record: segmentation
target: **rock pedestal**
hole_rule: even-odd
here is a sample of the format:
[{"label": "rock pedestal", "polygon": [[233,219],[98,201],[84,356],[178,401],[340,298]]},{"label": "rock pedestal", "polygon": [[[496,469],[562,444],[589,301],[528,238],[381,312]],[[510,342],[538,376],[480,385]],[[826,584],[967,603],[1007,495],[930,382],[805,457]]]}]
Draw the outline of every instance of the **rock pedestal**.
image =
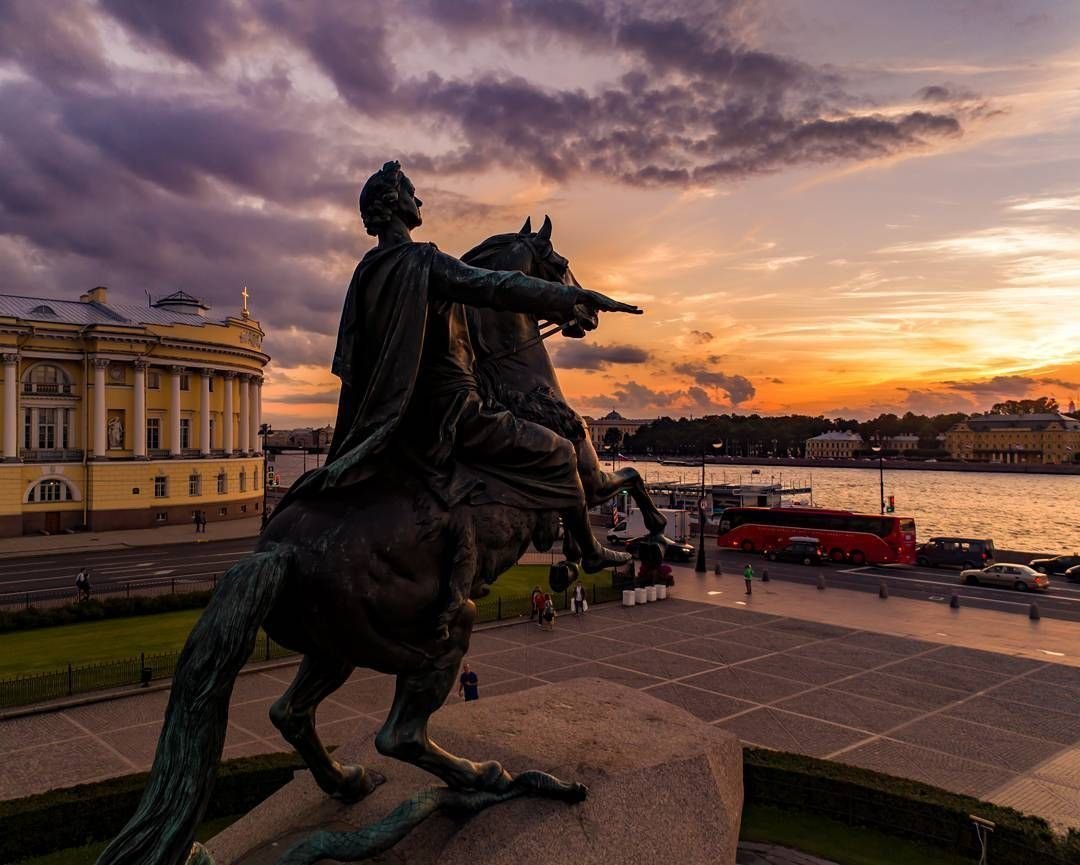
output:
[{"label": "rock pedestal", "polygon": [[[472,818],[459,820],[441,813],[429,819],[390,852],[370,861],[400,865],[590,865],[604,863],[663,865],[733,865],[735,858],[743,796],[741,749],[737,738],[641,691],[596,679],[578,679],[470,703],[454,702],[432,717],[431,736],[451,752],[474,759],[498,759],[513,773],[536,768],[589,785],[590,796],[578,805],[527,797],[494,806]],[[347,805],[326,797],[305,772],[207,844],[218,865],[267,865],[316,828],[347,830],[378,820],[418,789],[438,783],[427,773],[377,754],[370,734],[341,746],[334,754],[343,763],[359,763],[384,773],[389,781],[361,803]]]}]

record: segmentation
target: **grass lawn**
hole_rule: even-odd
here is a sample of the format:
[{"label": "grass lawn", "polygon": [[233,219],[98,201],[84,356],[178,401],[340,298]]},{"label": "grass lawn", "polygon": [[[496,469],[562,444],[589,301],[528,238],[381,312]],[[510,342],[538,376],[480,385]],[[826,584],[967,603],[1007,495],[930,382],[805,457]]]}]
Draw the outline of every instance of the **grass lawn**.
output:
[{"label": "grass lawn", "polygon": [[[516,598],[529,597],[534,586],[540,585],[541,591],[550,592],[548,581],[549,565],[515,565],[499,577],[491,587],[491,597]],[[585,576],[582,581],[588,588],[595,584],[610,585],[610,571],[602,571],[595,574]]]},{"label": "grass lawn", "polygon": [[863,828],[855,828],[822,817],[765,806],[750,804],[744,810],[740,836],[742,840],[776,844],[805,852],[844,865],[971,865],[972,860],[959,857],[932,847]]}]

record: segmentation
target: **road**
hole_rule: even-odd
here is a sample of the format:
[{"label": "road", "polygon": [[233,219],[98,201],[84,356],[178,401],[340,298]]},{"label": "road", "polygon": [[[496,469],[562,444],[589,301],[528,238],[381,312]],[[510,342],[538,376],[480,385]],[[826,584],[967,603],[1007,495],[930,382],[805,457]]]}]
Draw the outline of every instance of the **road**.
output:
[{"label": "road", "polygon": [[208,580],[214,575],[219,575],[254,546],[254,537],[222,541],[179,544],[86,552],[4,559],[0,560],[0,602],[12,596],[45,590],[74,590],[75,575],[81,567],[88,567],[95,590],[113,583],[120,584],[182,579]]},{"label": "road", "polygon": [[[22,598],[26,593],[47,590],[73,591],[74,576],[81,566],[90,567],[93,586],[98,590],[109,584],[132,584],[186,579],[207,580],[225,570],[254,547],[254,537],[232,540],[133,548],[120,550],[73,553],[0,560],[0,602]],[[956,570],[867,566],[859,568],[829,564],[817,568],[788,563],[770,563],[758,556],[749,557],[759,575],[766,566],[771,579],[813,584],[821,572],[830,588],[877,593],[882,578],[887,581],[890,595],[947,604],[955,591],[959,596],[961,605],[1027,615],[1031,601],[1036,600],[1042,616],[1080,622],[1080,584],[1067,584],[1059,577],[1051,577],[1051,590],[1046,593],[1022,593],[1015,590],[961,585]],[[707,554],[709,571],[719,560],[725,573],[739,575],[748,560],[745,553],[718,549],[707,540]]]}]

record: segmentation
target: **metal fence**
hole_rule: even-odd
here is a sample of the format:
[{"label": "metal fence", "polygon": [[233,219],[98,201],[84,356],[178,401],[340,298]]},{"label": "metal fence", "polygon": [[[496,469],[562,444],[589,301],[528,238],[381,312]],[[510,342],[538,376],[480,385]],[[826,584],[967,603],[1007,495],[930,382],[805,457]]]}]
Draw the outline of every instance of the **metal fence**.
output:
[{"label": "metal fence", "polygon": [[[172,678],[180,655],[178,652],[146,654],[114,661],[77,665],[69,664],[64,668],[42,673],[35,673],[0,681],[0,709],[21,706],[106,689],[148,685],[151,681]],[[477,623],[511,620],[530,616],[531,596],[507,597],[498,596],[477,601]],[[280,659],[296,654],[262,635],[248,663]],[[589,590],[589,603],[594,604],[619,599],[620,593],[609,585],[592,585]],[[553,604],[559,612],[569,609],[570,591],[552,594]]]},{"label": "metal fence", "polygon": [[[212,590],[217,584],[217,573],[208,578],[165,578],[103,583],[94,586],[91,595],[92,599],[99,600],[110,597],[122,597],[153,596],[188,593]],[[80,593],[72,586],[19,592],[0,593],[0,609],[21,609],[54,607],[78,602]]]}]

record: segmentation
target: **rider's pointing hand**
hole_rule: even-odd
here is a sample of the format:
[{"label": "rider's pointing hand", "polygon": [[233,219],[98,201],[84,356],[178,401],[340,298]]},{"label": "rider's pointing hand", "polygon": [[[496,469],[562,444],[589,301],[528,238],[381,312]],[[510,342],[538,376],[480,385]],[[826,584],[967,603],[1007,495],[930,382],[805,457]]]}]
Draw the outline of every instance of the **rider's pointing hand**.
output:
[{"label": "rider's pointing hand", "polygon": [[595,311],[614,312],[619,312],[633,314],[642,314],[643,310],[637,306],[617,301],[598,292],[579,287],[579,298],[577,303],[586,306]]}]

